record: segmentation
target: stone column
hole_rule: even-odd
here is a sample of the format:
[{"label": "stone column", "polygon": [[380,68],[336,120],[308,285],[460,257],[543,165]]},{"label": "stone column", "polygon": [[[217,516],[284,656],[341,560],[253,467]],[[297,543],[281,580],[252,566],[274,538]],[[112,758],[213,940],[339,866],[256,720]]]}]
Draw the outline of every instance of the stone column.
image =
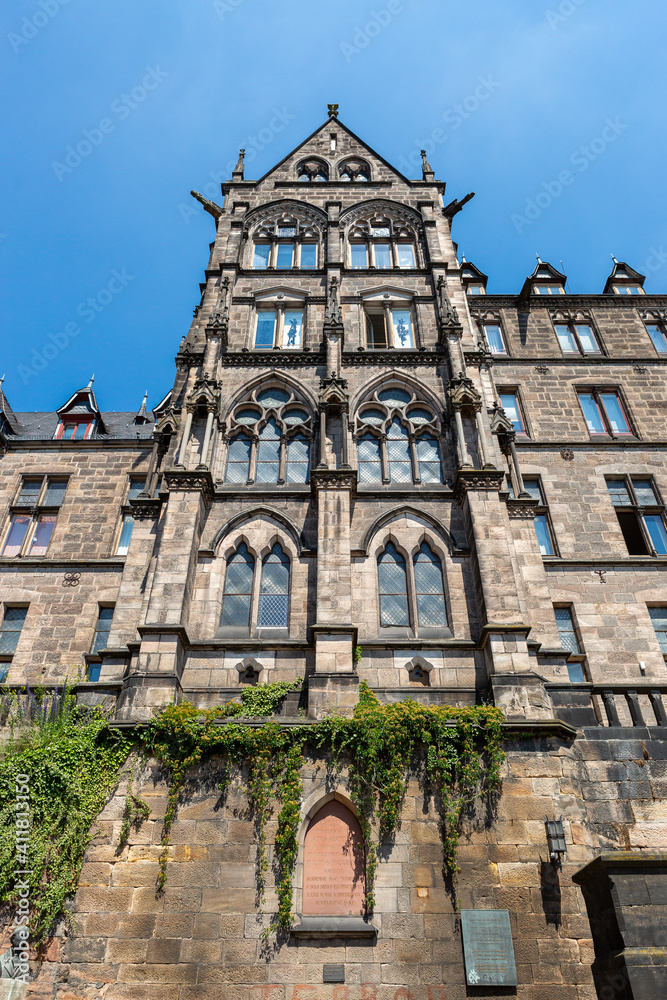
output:
[{"label": "stone column", "polygon": [[186,418],[183,433],[180,444],[179,456],[176,464],[178,467],[185,468],[185,461],[191,430],[194,412],[192,407],[188,405],[187,409]]},{"label": "stone column", "polygon": [[214,412],[210,407],[208,410],[204,438],[201,451],[200,463],[197,468],[200,470],[207,469],[208,465],[207,461],[214,417]]},{"label": "stone column", "polygon": [[317,595],[316,621],[312,628],[315,641],[315,674],[309,680],[309,713],[317,717],[334,707],[341,711],[351,711],[358,700],[358,677],[354,668],[353,654],[356,643],[356,628],[352,625],[351,592],[351,558],[350,525],[351,496],[356,486],[356,473],[352,471],[314,470],[311,481],[318,512]]},{"label": "stone column", "polygon": [[495,468],[489,458],[486,441],[486,431],[480,405],[475,408],[475,415],[480,453],[483,468]]},{"label": "stone column", "polygon": [[459,451],[459,459],[462,468],[473,468],[472,461],[466,447],[463,423],[462,418],[460,407],[458,407],[454,409],[454,416],[457,435],[457,440]]}]

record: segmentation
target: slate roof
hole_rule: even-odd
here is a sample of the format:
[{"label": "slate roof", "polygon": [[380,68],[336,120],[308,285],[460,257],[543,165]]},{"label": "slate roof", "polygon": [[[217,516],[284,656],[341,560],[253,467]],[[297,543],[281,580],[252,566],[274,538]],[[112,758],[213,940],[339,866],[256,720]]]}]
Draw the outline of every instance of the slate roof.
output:
[{"label": "slate roof", "polygon": [[[154,426],[153,420],[149,417],[146,423],[134,423],[136,412],[101,412],[100,415],[107,433],[97,434],[95,440],[116,439],[149,440],[152,434]],[[11,435],[12,439],[52,440],[60,419],[56,411],[32,412],[14,412],[14,423],[16,434]]]}]

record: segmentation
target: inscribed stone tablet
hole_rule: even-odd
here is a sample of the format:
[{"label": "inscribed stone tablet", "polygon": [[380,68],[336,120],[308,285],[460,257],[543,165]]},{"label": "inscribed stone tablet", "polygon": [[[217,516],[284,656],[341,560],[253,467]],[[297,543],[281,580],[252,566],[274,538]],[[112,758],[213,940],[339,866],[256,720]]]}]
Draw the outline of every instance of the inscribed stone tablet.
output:
[{"label": "inscribed stone tablet", "polygon": [[360,916],[364,910],[364,864],[361,829],[356,818],[342,803],[333,800],[318,811],[311,821],[305,839],[304,864],[303,915]]},{"label": "inscribed stone tablet", "polygon": [[464,954],[467,984],[473,986],[518,986],[508,910],[503,910],[461,910]]}]

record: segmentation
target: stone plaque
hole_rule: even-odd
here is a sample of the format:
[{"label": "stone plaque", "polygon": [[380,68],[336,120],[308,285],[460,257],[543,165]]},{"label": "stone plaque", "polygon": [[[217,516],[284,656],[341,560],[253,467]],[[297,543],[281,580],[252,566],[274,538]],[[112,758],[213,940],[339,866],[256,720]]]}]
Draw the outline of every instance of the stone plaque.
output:
[{"label": "stone plaque", "polygon": [[361,830],[357,819],[342,803],[333,800],[318,811],[311,821],[305,838],[304,860],[303,915],[362,916],[364,911],[364,862]]},{"label": "stone plaque", "polygon": [[345,967],[341,964],[323,964],[323,983],[345,983]]},{"label": "stone plaque", "polygon": [[463,943],[467,984],[471,986],[518,986],[508,910],[503,910],[461,910]]}]

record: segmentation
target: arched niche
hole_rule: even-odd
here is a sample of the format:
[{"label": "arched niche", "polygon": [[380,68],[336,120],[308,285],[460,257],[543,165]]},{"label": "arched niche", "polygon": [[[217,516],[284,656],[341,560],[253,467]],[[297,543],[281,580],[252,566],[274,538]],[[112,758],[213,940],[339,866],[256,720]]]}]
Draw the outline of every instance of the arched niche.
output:
[{"label": "arched niche", "polygon": [[365,871],[362,833],[358,820],[342,802],[333,799],[320,808],[310,821],[306,832],[304,846],[302,916],[345,916],[360,917],[364,914],[365,884]]}]

